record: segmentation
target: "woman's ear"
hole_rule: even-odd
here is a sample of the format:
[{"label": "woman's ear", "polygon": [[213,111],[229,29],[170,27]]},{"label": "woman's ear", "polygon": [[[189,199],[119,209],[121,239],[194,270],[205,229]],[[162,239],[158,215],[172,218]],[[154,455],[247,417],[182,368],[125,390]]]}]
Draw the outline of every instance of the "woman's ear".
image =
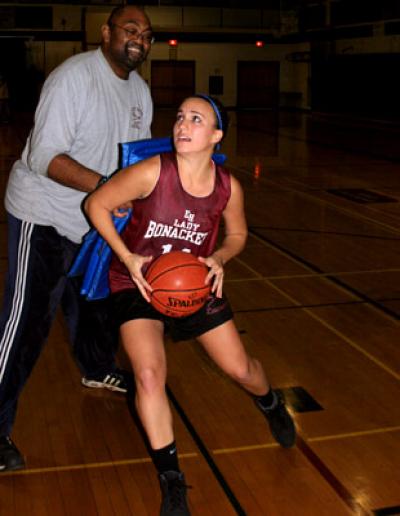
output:
[{"label": "woman's ear", "polygon": [[214,132],[212,139],[212,143],[214,143],[214,145],[218,143],[222,140],[223,136],[223,131],[220,129],[216,129]]}]

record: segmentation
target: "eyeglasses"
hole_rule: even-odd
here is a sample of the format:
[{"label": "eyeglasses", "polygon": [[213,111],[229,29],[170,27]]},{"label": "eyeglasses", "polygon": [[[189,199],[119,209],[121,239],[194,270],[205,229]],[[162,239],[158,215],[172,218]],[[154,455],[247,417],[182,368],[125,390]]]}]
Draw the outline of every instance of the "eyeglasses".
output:
[{"label": "eyeglasses", "polygon": [[155,41],[155,40],[154,36],[150,33],[151,34],[146,34],[135,29],[129,29],[114,23],[112,23],[111,26],[114,26],[124,31],[129,37],[135,39],[133,40],[137,41],[141,38],[144,44],[148,45],[152,45]]}]

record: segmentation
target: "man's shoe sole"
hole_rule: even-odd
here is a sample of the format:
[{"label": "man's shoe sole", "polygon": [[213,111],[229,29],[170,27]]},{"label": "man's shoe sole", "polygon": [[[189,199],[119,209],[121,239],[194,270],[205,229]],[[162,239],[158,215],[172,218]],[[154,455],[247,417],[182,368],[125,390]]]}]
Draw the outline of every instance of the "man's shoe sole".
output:
[{"label": "man's shoe sole", "polygon": [[128,389],[118,387],[118,386],[101,382],[100,382],[93,380],[88,380],[84,378],[82,378],[81,382],[85,387],[92,388],[100,388],[107,389],[114,392],[126,393]]}]

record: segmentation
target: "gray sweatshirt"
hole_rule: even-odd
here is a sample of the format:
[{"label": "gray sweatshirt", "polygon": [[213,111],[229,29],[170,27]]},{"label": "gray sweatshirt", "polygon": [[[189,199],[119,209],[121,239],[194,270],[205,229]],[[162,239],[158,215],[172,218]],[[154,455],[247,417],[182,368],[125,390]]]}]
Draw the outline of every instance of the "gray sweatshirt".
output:
[{"label": "gray sweatshirt", "polygon": [[150,137],[150,128],[152,117],[152,103],[147,83],[135,72],[131,72],[127,81],[115,75],[99,48],[94,51],[87,52],[71,57],[52,72],[44,84],[35,117],[34,125],[21,157],[14,165],[11,171],[5,197],[6,210],[19,219],[41,225],[53,226],[59,234],[78,244],[89,228],[81,209],[81,202],[87,194],[59,184],[48,177],[47,172],[50,161],[58,154],[66,154],[83,165],[103,175],[109,175],[118,168],[119,143],[127,142]]}]

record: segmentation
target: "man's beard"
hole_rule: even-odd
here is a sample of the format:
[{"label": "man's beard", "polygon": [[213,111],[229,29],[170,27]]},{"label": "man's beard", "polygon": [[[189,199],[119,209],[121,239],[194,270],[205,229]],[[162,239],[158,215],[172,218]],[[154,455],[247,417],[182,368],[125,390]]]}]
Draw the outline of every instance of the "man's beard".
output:
[{"label": "man's beard", "polygon": [[[138,45],[133,43],[128,43],[125,47],[124,57],[125,57],[124,61],[128,69],[133,70],[137,68],[145,59],[146,55],[143,46]],[[138,53],[134,52],[130,52],[131,47],[139,51]]]}]

